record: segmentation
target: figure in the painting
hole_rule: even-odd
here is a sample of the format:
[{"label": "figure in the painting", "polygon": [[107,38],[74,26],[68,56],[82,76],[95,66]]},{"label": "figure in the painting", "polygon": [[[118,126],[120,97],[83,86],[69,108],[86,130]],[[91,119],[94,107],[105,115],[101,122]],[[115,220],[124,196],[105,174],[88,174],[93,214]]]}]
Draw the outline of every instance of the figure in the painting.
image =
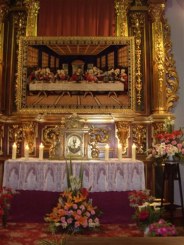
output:
[{"label": "figure in the painting", "polygon": [[83,71],[82,73],[82,68],[78,67],[80,68],[77,68],[77,69],[74,73],[71,78],[72,81],[80,82],[80,81],[84,80]]},{"label": "figure in the painting", "polygon": [[124,84],[124,90],[127,91],[128,89],[128,76],[125,70],[126,69],[121,69],[120,78],[120,82],[121,80]]},{"label": "figure in the painting", "polygon": [[98,80],[96,75],[94,74],[94,70],[93,69],[89,69],[86,74],[86,80],[90,82],[96,82]]},{"label": "figure in the painting", "polygon": [[65,70],[61,69],[60,71],[58,68],[56,75],[55,74],[55,79],[61,81],[67,80],[67,76]]}]

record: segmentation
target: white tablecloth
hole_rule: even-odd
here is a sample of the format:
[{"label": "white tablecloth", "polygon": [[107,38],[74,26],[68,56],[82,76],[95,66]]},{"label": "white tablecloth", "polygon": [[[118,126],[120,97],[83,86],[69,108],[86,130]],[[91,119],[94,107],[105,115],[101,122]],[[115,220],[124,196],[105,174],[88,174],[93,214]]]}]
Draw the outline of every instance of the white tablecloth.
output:
[{"label": "white tablecloth", "polygon": [[[83,186],[87,188],[91,187],[91,192],[117,191],[140,190],[145,189],[145,185],[144,166],[143,162],[137,160],[133,161],[130,159],[122,159],[122,161],[115,159],[109,159],[109,161],[97,160],[90,160],[82,161],[78,160],[72,161],[73,171],[74,176],[79,174],[81,164],[83,165],[84,173],[83,182]],[[4,169],[3,184],[4,187],[9,187],[18,190],[36,190],[49,191],[60,192],[64,190],[67,186],[66,173],[66,161],[55,161],[46,160],[40,161],[34,158],[25,161],[25,159],[21,158],[22,159],[10,160],[5,161]]]}]

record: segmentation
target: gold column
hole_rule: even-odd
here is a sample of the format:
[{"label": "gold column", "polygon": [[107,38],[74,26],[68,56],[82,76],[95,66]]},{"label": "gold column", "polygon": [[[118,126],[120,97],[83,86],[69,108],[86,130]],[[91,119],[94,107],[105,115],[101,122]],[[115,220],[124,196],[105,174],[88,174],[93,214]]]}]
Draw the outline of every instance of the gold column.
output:
[{"label": "gold column", "polygon": [[153,99],[152,108],[153,112],[157,114],[161,114],[167,112],[166,101],[166,87],[165,66],[165,58],[164,41],[163,22],[163,18],[165,7],[165,2],[164,0],[155,2],[156,1],[150,0],[149,3],[149,13],[151,17],[152,21],[152,51],[153,73],[153,81],[152,79],[153,87]]},{"label": "gold column", "polygon": [[130,5],[130,3],[128,3],[132,1],[128,0],[130,1],[124,0],[115,0],[115,4],[116,18],[116,36],[128,36],[128,24],[127,15],[128,9]]},{"label": "gold column", "polygon": [[3,75],[3,54],[4,38],[4,20],[6,15],[8,11],[8,1],[6,0],[2,1],[1,0],[0,9],[0,113],[2,109],[2,91]]},{"label": "gold column", "polygon": [[24,2],[28,12],[27,18],[26,35],[27,36],[37,36],[37,20],[38,12],[40,7],[39,4],[40,4],[39,0],[24,0]]}]

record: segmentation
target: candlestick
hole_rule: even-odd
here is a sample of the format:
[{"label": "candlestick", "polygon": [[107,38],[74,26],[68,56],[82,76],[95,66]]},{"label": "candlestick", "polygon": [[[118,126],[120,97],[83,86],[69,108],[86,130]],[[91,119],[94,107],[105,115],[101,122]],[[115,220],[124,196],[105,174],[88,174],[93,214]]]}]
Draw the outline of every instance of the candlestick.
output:
[{"label": "candlestick", "polygon": [[118,160],[122,160],[122,145],[120,144],[118,144]]},{"label": "candlestick", "polygon": [[29,148],[28,144],[26,144],[24,149],[25,159],[26,160],[30,159],[29,158]]},{"label": "candlestick", "polygon": [[133,142],[132,149],[132,160],[136,160],[136,146]]},{"label": "candlestick", "polygon": [[43,160],[43,155],[44,145],[41,143],[39,146],[39,160]]},{"label": "candlestick", "polygon": [[109,160],[109,145],[107,143],[105,146],[105,160]]},{"label": "candlestick", "polygon": [[15,142],[14,143],[12,147],[12,159],[16,159],[17,146]]}]

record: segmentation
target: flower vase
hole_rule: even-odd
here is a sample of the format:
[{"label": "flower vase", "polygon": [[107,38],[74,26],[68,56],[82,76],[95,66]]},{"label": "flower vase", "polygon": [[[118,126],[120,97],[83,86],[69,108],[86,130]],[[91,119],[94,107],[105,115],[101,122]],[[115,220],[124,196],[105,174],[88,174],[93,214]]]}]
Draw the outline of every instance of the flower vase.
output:
[{"label": "flower vase", "polygon": [[147,226],[146,228],[145,226],[144,232],[144,236],[148,236],[149,232],[149,226]]},{"label": "flower vase", "polygon": [[174,159],[173,155],[168,155],[168,159],[167,157],[168,161],[173,161]]}]

